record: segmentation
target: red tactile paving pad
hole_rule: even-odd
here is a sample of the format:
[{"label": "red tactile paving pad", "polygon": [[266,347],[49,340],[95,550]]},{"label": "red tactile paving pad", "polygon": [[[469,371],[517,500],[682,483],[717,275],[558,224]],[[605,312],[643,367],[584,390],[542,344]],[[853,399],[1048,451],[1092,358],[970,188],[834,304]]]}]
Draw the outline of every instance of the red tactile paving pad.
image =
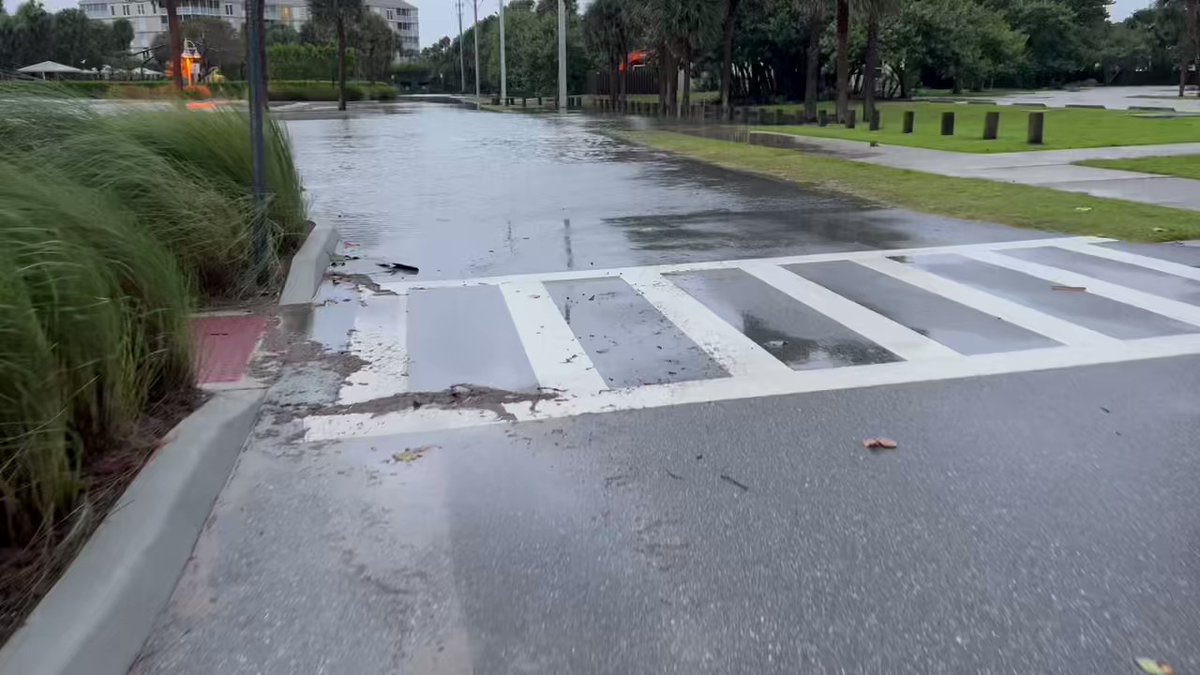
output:
[{"label": "red tactile paving pad", "polygon": [[249,361],[257,344],[265,329],[266,319],[260,316],[241,315],[233,316],[194,317],[191,325],[196,354],[197,384],[205,384],[237,382],[243,378]]}]

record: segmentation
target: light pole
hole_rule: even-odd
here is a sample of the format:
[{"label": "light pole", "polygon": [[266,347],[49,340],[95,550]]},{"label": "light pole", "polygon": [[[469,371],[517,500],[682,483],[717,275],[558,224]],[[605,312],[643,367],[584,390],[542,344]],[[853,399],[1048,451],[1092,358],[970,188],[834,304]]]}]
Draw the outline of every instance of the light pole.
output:
[{"label": "light pole", "polygon": [[558,69],[559,89],[558,102],[560,111],[565,111],[567,107],[567,75],[566,52],[566,15],[565,0],[558,0]]},{"label": "light pole", "polygon": [[460,69],[460,94],[466,92],[465,77],[465,52],[464,37],[462,19],[462,0],[457,0],[459,35]]},{"label": "light pole", "polygon": [[504,8],[504,4],[505,0],[499,0],[499,20],[500,68],[500,88],[501,106],[507,106],[506,62],[505,35]]},{"label": "light pole", "polygon": [[473,0],[474,16],[474,25],[473,29],[474,45],[475,86],[475,100],[478,107],[481,94],[480,89],[479,47],[478,0]]}]

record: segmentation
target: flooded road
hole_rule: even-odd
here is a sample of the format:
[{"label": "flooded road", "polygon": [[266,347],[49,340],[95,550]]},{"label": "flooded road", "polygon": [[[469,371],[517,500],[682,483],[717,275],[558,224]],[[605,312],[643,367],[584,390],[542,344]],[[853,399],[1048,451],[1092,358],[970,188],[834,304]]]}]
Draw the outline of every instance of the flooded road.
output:
[{"label": "flooded road", "polygon": [[[1104,242],[899,212],[669,157],[619,143],[601,133],[610,120],[471,112],[448,106],[400,104],[288,122],[316,220],[334,222],[351,245],[301,319],[298,341],[267,359],[278,371],[257,426],[133,672],[137,675],[479,673],[1125,673],[1136,655],[1160,658],[1186,673],[1200,669],[1200,564],[1195,555],[1199,422],[1194,403],[1200,380],[1200,262]],[[895,451],[874,454],[862,442],[882,434],[899,442]],[[417,264],[416,276],[390,275],[379,263]]]},{"label": "flooded road", "polygon": [[309,119],[287,122],[315,220],[335,223],[345,240],[358,245],[371,261],[396,261],[421,267],[421,279],[463,278],[507,274],[773,256],[870,248],[888,248],[1030,237],[1028,232],[880,209],[847,197],[804,192],[791,185],[741,175],[629,146],[601,133],[614,122],[576,115],[486,114],[448,105],[412,104],[392,106],[389,113],[337,119]]}]

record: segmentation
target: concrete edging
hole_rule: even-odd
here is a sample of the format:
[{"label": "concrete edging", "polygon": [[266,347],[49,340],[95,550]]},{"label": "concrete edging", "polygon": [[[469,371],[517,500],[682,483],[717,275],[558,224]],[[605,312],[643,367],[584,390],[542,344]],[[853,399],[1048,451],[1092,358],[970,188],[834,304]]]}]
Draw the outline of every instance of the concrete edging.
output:
[{"label": "concrete edging", "polygon": [[309,304],[312,300],[323,279],[339,239],[337,229],[330,225],[318,225],[313,227],[301,248],[292,259],[289,271],[279,302],[281,306]]},{"label": "concrete edging", "polygon": [[168,433],[169,441],[152,456],[65,572],[0,652],[0,673],[7,675],[125,675],[136,659],[162,608],[166,605],[216,499],[223,488],[255,422],[266,389],[220,391]]}]

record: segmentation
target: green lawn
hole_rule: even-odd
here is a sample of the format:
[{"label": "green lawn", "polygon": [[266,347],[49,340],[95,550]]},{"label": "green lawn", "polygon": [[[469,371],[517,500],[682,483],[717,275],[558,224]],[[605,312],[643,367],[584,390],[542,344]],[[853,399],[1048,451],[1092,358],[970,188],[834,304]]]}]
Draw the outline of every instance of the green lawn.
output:
[{"label": "green lawn", "polygon": [[[961,152],[984,153],[1190,142],[1200,141],[1200,116],[1171,119],[1157,118],[1144,113],[1085,109],[1040,109],[985,105],[918,103],[888,103],[880,106],[882,129],[874,132],[868,130],[866,122],[861,120],[853,131],[840,126],[770,126],[769,130],[807,136],[828,137]],[[1045,112],[1044,145],[1032,146],[1026,144],[1028,112]],[[982,140],[985,112],[1000,111],[999,139],[990,141]],[[956,119],[955,136],[940,136],[940,115],[947,111],[954,112]],[[902,134],[903,113],[907,110],[916,111],[914,134]],[[783,108],[793,113],[803,106],[772,106],[765,109]]]},{"label": "green lawn", "polygon": [[883,205],[964,219],[985,221],[1070,234],[1105,236],[1133,241],[1152,242],[1200,238],[1200,213],[1101,198],[1034,187],[974,179],[946,177],[855,162],[791,150],[762,147],[659,131],[624,131],[615,133],[625,140],[730,169],[759,174],[813,188],[851,195]]},{"label": "green lawn", "polygon": [[1101,168],[1123,170],[1147,173],[1167,175],[1200,180],[1200,155],[1182,155],[1166,157],[1152,157],[1133,159],[1099,160],[1090,160],[1077,162],[1077,164]]}]

